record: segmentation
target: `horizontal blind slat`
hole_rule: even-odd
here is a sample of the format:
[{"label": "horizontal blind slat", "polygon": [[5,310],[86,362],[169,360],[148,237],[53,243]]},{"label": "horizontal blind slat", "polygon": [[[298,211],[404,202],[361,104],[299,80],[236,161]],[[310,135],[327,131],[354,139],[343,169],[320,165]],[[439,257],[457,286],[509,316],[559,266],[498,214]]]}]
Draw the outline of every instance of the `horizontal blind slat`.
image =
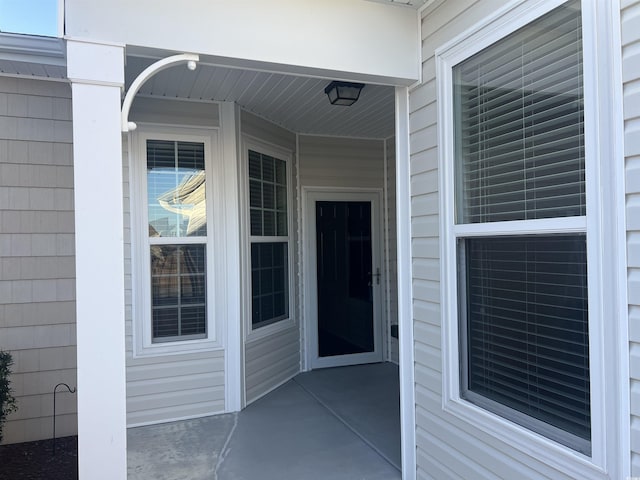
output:
[{"label": "horizontal blind slat", "polygon": [[538,31],[516,36],[506,37],[503,41],[493,45],[491,49],[487,49],[474,57],[478,64],[482,65],[480,72],[487,76],[483,77],[478,75],[479,70],[474,63],[470,63],[461,65],[461,78],[471,80],[480,79],[483,84],[499,76],[491,76],[491,72],[502,73],[503,66],[506,71],[514,70],[514,65],[523,63],[523,49],[527,52],[532,60],[545,56],[548,52],[557,50],[566,45],[575,45],[581,36],[581,26],[575,22],[568,21],[564,23],[548,24]]},{"label": "horizontal blind slat", "polygon": [[[460,200],[457,205],[457,221],[476,223],[509,220],[542,218],[583,214],[585,202],[584,187],[584,145],[581,25],[579,12],[572,8],[561,8],[556,15],[545,16],[454,67],[454,77],[456,97],[456,156],[463,180]],[[541,159],[540,163],[535,161],[519,162],[525,158]],[[523,206],[518,203],[518,192],[522,192]],[[529,198],[535,198],[537,203],[526,203]]]}]

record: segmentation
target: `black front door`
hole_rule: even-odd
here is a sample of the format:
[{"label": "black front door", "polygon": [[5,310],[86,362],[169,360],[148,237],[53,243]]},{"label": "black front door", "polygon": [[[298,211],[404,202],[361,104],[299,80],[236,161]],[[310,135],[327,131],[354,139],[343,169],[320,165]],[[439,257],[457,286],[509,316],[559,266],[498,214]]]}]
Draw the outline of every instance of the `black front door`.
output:
[{"label": "black front door", "polygon": [[318,305],[318,357],[326,357],[374,352],[374,329],[372,275],[371,203],[358,201],[317,201],[316,206],[317,285]]}]

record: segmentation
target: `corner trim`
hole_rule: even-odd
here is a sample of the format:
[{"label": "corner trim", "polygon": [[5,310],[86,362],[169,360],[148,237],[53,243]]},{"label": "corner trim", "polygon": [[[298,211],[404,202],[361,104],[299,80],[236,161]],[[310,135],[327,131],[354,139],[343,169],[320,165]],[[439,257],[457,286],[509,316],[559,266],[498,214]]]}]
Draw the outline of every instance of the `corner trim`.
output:
[{"label": "corner trim", "polygon": [[412,282],[411,209],[409,118],[409,95],[407,87],[396,87],[395,115],[396,119],[396,202],[398,309],[400,376],[401,455],[403,480],[415,480],[417,466],[416,457],[416,423],[415,400],[414,360],[413,314]]}]

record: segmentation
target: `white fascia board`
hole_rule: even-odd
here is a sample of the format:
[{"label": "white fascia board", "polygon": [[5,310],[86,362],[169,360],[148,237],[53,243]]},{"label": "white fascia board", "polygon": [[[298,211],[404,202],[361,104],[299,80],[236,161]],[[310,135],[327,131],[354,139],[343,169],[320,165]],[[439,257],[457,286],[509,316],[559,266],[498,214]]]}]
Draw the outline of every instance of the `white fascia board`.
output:
[{"label": "white fascia board", "polygon": [[391,80],[385,83],[409,85],[419,78],[420,64],[416,60],[419,54],[417,10],[358,0],[324,0],[320,2],[301,2],[297,0],[244,0],[240,2],[203,2],[186,5],[168,0],[113,0],[106,2],[79,0],[66,0],[66,38],[107,41],[129,46],[146,47],[176,52],[188,52],[228,60],[246,60],[263,64],[301,67],[311,74],[321,71],[364,75]]}]

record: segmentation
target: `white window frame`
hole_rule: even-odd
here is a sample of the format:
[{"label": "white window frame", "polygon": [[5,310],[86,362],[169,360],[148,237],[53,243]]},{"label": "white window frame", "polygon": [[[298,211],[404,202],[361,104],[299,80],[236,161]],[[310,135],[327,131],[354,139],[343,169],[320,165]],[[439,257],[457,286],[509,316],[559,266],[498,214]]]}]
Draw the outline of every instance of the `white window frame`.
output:
[{"label": "white window frame", "polygon": [[[619,33],[619,6],[617,1],[582,0],[587,216],[581,217],[474,225],[455,225],[454,170],[454,131],[452,70],[454,66],[566,2],[566,0],[513,0],[489,17],[443,46],[436,51],[438,106],[441,225],[441,286],[443,370],[442,409],[472,426],[519,450],[534,463],[540,461],[574,478],[623,478],[629,475],[629,389],[626,297],[625,258],[624,198],[624,178],[622,152],[620,56]],[[458,309],[457,238],[471,236],[544,234],[587,232],[587,241],[590,366],[591,386],[591,457],[586,456],[462,399],[460,388],[460,354]]]},{"label": "white window frame", "polygon": [[[221,320],[224,316],[222,294],[217,292],[220,285],[224,285],[224,268],[216,268],[224,258],[224,243],[221,225],[223,202],[220,185],[222,181],[220,158],[222,157],[219,146],[217,129],[204,129],[178,128],[140,125],[136,131],[130,135],[130,147],[131,225],[133,290],[132,294],[133,352],[134,357],[140,357],[187,353],[212,350],[222,348]],[[148,226],[146,147],[147,140],[162,140],[204,143],[207,214],[206,259],[207,330],[205,338],[153,342],[152,333],[151,304],[151,286]],[[167,237],[156,243],[177,244],[202,243],[200,236],[196,239]]]},{"label": "white window frame", "polygon": [[[295,302],[294,273],[293,230],[294,226],[293,217],[294,212],[293,195],[293,152],[281,147],[247,135],[243,135],[242,142],[241,186],[240,190],[241,202],[241,223],[243,243],[242,248],[242,269],[244,273],[242,306],[244,322],[245,341],[257,340],[294,327],[297,323],[294,313]],[[249,155],[249,149],[284,161],[286,165],[287,195],[287,236],[259,236],[253,237],[250,232],[248,163]],[[254,329],[252,322],[251,267],[251,245],[255,242],[287,242],[288,282],[288,317]]]}]

